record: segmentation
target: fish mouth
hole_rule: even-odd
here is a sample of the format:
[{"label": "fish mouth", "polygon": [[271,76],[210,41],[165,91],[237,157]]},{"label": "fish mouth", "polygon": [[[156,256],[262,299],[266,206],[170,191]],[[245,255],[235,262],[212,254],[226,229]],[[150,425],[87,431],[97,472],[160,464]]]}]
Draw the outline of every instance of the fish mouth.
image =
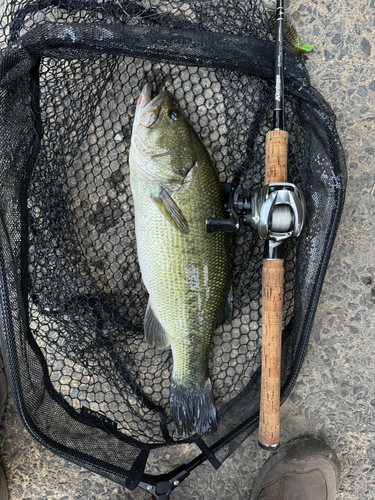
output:
[{"label": "fish mouth", "polygon": [[137,111],[139,123],[148,128],[150,128],[155,125],[160,118],[162,108],[161,104],[169,95],[170,97],[170,92],[166,90],[162,91],[160,94],[153,98],[152,97],[153,89],[152,84],[148,83],[144,87],[142,91],[138,100]]}]

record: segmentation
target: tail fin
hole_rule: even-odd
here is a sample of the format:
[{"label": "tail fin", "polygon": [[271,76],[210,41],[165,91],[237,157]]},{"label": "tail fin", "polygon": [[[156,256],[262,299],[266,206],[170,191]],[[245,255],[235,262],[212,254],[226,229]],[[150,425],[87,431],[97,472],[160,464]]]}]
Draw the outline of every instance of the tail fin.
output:
[{"label": "tail fin", "polygon": [[208,432],[216,431],[217,427],[217,421],[216,410],[213,397],[211,380],[207,379],[201,385],[194,387],[175,382],[172,377],[171,386],[171,393],[170,397],[171,413],[175,426],[178,435],[186,438],[195,433],[202,435]]}]

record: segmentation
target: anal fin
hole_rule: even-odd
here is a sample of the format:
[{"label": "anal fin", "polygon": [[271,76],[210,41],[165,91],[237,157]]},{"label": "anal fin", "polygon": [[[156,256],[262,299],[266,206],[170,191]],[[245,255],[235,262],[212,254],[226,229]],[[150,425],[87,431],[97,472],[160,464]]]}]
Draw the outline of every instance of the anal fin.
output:
[{"label": "anal fin", "polygon": [[144,322],[145,341],[152,347],[155,347],[163,349],[167,348],[170,344],[169,338],[152,309],[151,305],[149,300],[147,307]]}]

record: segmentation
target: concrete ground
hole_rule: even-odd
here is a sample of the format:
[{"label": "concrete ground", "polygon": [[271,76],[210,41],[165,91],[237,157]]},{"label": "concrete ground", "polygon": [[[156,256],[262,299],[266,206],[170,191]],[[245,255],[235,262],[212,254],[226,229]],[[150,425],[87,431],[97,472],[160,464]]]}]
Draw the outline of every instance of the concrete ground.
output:
[{"label": "concrete ground", "polygon": [[[326,277],[305,361],[293,392],[282,408],[282,442],[307,433],[324,439],[337,453],[342,465],[342,479],[337,498],[341,500],[375,499],[375,219],[375,48],[373,35],[375,31],[375,0],[286,0],[287,11],[293,18],[303,43],[315,43],[315,49],[308,58],[307,65],[312,83],[331,105],[337,116],[337,126],[345,151],[348,169],[348,184],[345,208]],[[130,492],[107,480],[57,457],[34,441],[23,428],[10,396],[0,431],[1,457],[9,484],[10,500],[146,500],[151,496],[140,489]],[[255,433],[216,471],[208,462],[199,467],[171,494],[174,500],[191,499],[204,500],[247,499],[260,468],[269,455],[257,446],[257,437]],[[165,462],[168,458],[168,449],[156,459]]]}]

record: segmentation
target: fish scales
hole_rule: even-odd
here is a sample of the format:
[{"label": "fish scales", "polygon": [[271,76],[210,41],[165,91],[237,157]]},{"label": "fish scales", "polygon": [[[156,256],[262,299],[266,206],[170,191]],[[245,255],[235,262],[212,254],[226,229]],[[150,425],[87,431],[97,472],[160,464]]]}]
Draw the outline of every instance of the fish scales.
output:
[{"label": "fish scales", "polygon": [[[164,326],[170,337],[174,363],[173,371],[175,379],[201,383],[201,373],[207,373],[207,358],[213,330],[223,295],[227,290],[228,259],[227,236],[223,233],[206,234],[204,221],[207,216],[207,210],[204,206],[204,184],[199,186],[203,194],[199,196],[190,192],[197,188],[193,185],[181,195],[176,194],[173,198],[180,207],[186,207],[187,219],[190,229],[188,234],[180,233],[173,229],[163,215],[158,211],[149,194],[151,188],[142,180],[136,188],[132,181],[132,188],[137,215],[136,221],[137,229],[137,245],[144,283],[151,297],[153,311]],[[214,201],[213,208],[220,204],[220,196],[211,192],[211,197]],[[202,214],[199,220],[195,215],[199,210]],[[224,219],[225,213],[216,213]],[[138,212],[137,207],[140,203],[142,210]]]},{"label": "fish scales", "polygon": [[[145,88],[142,94],[147,97],[136,113],[130,157],[131,177],[131,187],[133,195],[138,257],[144,283],[149,294],[149,307],[152,311],[150,327],[147,323],[148,312],[146,312],[145,330],[151,342],[160,347],[171,346],[173,359],[173,368],[171,386],[171,410],[177,431],[185,437],[195,432],[203,433],[214,428],[216,424],[216,416],[208,370],[208,358],[213,331],[227,301],[230,281],[229,237],[224,233],[207,234],[206,229],[206,219],[211,216],[223,219],[226,215],[223,205],[221,189],[216,172],[205,149],[185,119],[183,125],[188,128],[188,132],[170,127],[175,136],[170,138],[167,130],[155,136],[152,143],[148,142],[147,136],[150,132],[140,121],[149,125],[156,116],[160,127],[162,110],[148,118],[140,113],[150,101],[150,88]],[[181,211],[183,221],[179,221],[175,227],[159,202],[162,197],[168,206]],[[178,105],[170,95],[165,94],[165,112],[178,109]],[[171,180],[165,181],[159,176],[161,171],[171,178],[171,171],[177,172],[180,181]],[[163,339],[155,340],[154,333],[159,328],[162,332]],[[179,152],[173,159],[168,144]],[[161,155],[169,157],[160,167]],[[152,162],[156,173],[152,174],[150,166]]]}]

